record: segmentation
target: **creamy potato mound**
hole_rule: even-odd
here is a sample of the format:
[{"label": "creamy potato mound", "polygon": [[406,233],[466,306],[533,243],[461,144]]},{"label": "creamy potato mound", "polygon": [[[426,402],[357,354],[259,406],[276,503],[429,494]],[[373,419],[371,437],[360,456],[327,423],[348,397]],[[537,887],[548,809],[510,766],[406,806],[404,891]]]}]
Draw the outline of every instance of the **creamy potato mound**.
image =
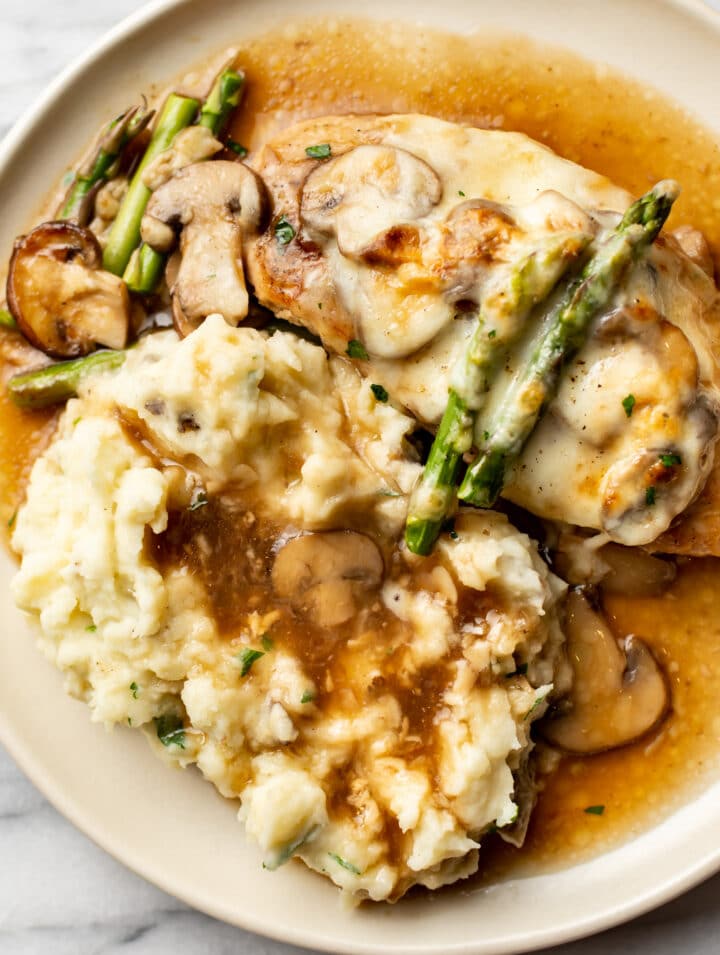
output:
[{"label": "creamy potato mound", "polygon": [[530,730],[562,673],[557,605],[565,586],[548,571],[532,542],[498,513],[461,513],[430,559],[415,558],[399,545],[408,495],[420,469],[406,440],[413,421],[380,399],[348,363],[291,334],[235,329],[214,315],[185,340],[168,331],[145,338],[118,371],[93,376],[66,408],[55,440],[36,463],[12,541],[22,563],[13,585],[18,604],[38,619],[42,649],[65,674],[69,692],[88,703],[95,721],[143,729],[160,755],[179,766],[194,764],[226,796],[241,799],[240,819],[270,869],[296,856],[357,897],[394,901],[415,883],[435,888],[476,871],[483,832],[496,827],[510,839],[518,834],[528,809]]}]

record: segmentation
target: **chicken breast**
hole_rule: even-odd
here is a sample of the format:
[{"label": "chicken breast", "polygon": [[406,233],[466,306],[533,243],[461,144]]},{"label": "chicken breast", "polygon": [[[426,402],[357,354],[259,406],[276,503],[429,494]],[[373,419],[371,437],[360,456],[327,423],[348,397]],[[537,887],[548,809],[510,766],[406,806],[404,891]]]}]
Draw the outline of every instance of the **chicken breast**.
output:
[{"label": "chicken breast", "polygon": [[[362,370],[429,428],[436,426],[446,405],[449,377],[471,331],[477,311],[487,296],[502,294],[518,261],[562,241],[570,269],[589,243],[610,231],[632,198],[605,178],[565,160],[521,134],[474,129],[423,116],[334,116],[297,125],[264,147],[253,164],[268,188],[274,212],[270,227],[250,244],[247,254],[248,276],[260,301],[279,315],[312,331],[334,352],[361,357]],[[599,530],[624,544],[651,545],[699,495],[711,470],[720,403],[718,356],[719,295],[698,251],[702,239],[687,234],[663,236],[635,267],[607,310],[597,318],[590,339],[568,370],[560,390],[506,484],[505,497],[541,516]],[[535,310],[494,385],[485,408],[489,413],[525,360],[542,311]]]}]

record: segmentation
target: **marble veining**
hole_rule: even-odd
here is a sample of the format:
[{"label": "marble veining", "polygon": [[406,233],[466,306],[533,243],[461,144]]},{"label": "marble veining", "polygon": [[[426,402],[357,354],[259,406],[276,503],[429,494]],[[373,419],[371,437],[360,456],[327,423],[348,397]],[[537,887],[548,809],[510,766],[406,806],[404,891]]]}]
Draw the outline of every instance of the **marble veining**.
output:
[{"label": "marble veining", "polygon": [[[145,882],[104,853],[55,811],[0,747],[0,954],[7,955],[178,955],[203,952],[212,955],[293,955],[301,950],[261,938],[206,917]],[[24,0],[20,3],[0,0],[0,31],[3,53],[0,63],[0,138],[67,63],[88,48],[100,34],[142,5],[142,0]],[[632,923],[591,939],[552,949],[552,955],[607,955],[618,952],[645,952],[657,955],[715,955],[720,934],[720,875],[673,902]],[[712,0],[711,4],[720,8],[720,0]]]}]

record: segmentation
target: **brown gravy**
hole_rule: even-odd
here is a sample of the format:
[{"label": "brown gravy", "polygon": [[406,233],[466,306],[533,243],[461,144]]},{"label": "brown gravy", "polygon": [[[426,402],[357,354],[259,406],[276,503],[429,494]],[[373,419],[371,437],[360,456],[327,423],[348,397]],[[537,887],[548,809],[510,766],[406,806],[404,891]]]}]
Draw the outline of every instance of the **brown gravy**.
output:
[{"label": "brown gravy", "polygon": [[[247,96],[232,130],[233,138],[254,150],[265,136],[297,119],[331,113],[419,111],[481,126],[522,130],[567,157],[605,174],[634,193],[644,192],[650,182],[673,175],[684,185],[673,223],[689,222],[705,231],[720,266],[720,210],[707,197],[720,195],[720,148],[717,138],[665,98],[613,72],[604,72],[600,82],[595,67],[569,55],[525,41],[453,37],[412,28],[338,20],[300,23],[242,45],[239,59],[248,74]],[[534,815],[524,850],[487,850],[487,878],[570,864],[625,840],[648,827],[702,786],[703,777],[716,770],[720,751],[720,728],[715,689],[720,678],[720,612],[716,597],[720,561],[695,560],[684,563],[675,584],[660,599],[609,599],[607,609],[619,635],[635,633],[646,639],[664,664],[673,688],[673,713],[660,730],[650,738],[629,747],[589,759],[567,758],[547,781]],[[31,463],[50,440],[56,419],[55,413],[19,413],[0,388],[0,517],[5,530],[22,498]],[[0,332],[3,381],[10,372],[11,334]],[[292,641],[298,629],[287,623],[279,628]],[[420,701],[414,717],[422,728],[425,710]],[[604,805],[603,815],[587,814],[585,808]],[[217,594],[219,605],[227,606],[227,594]],[[383,653],[392,648],[386,636]]]}]

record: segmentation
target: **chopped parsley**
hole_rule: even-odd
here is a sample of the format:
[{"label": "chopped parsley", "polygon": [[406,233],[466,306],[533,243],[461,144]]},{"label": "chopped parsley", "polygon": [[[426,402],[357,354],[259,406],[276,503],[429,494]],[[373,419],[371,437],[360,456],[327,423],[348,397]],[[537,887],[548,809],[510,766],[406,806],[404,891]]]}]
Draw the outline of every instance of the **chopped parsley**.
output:
[{"label": "chopped parsley", "polygon": [[359,340],[353,339],[348,342],[346,353],[352,359],[368,360],[369,356],[367,351],[362,343]]},{"label": "chopped parsley", "polygon": [[8,529],[12,529],[16,521],[18,513],[17,508],[7,522]]},{"label": "chopped parsley", "polygon": [[464,191],[460,190],[458,190],[458,196],[464,198],[466,195]]},{"label": "chopped parsley", "polygon": [[305,150],[307,157],[315,159],[328,159],[331,155],[331,146],[328,142],[307,147]]},{"label": "chopped parsley", "polygon": [[488,332],[488,338],[491,339],[495,338],[497,333],[495,329],[493,329]]},{"label": "chopped parsley", "polygon": [[127,718],[127,722],[128,726],[132,727],[132,719],[129,715]]},{"label": "chopped parsley", "polygon": [[185,733],[182,719],[178,716],[174,714],[167,714],[154,718],[157,736],[161,743],[166,747],[177,746],[181,749],[185,749]]},{"label": "chopped parsley", "polygon": [[599,816],[603,814],[605,809],[605,805],[599,804],[597,805],[592,805],[587,807],[583,810],[586,814],[597,815]]},{"label": "chopped parsley", "polygon": [[283,246],[289,244],[296,235],[295,229],[284,214],[275,223],[274,231],[275,237],[278,243]]},{"label": "chopped parsley", "polygon": [[193,512],[205,506],[209,503],[206,493],[201,491],[193,498],[188,508],[189,511]]},{"label": "chopped parsley", "polygon": [[238,142],[232,139],[228,139],[226,142],[226,147],[231,150],[235,153],[241,158],[246,157],[248,153],[248,149]]},{"label": "chopped parsley", "polygon": [[361,875],[361,871],[352,863],[333,852],[328,852],[328,856],[334,860],[339,866],[356,875]]},{"label": "chopped parsley", "polygon": [[301,704],[306,704],[314,701],[316,695],[310,690],[305,690],[301,698]]},{"label": "chopped parsley", "polygon": [[389,395],[386,389],[382,385],[378,384],[371,384],[371,389],[375,397],[378,402],[386,403],[389,399]]},{"label": "chopped parsley", "polygon": [[622,401],[622,405],[626,415],[628,419],[632,416],[633,412],[636,402],[634,395],[628,394]]},{"label": "chopped parsley", "polygon": [[483,439],[484,441],[488,441],[490,437],[490,435],[489,431],[485,430],[484,432],[483,430]]},{"label": "chopped parsley", "polygon": [[83,419],[81,418],[83,417],[79,416],[75,418],[72,423],[73,427],[77,426],[77,424]]},{"label": "chopped parsley", "polygon": [[90,624],[92,625],[89,625],[85,628],[87,633],[88,632],[93,633],[97,631],[97,626],[94,624]]},{"label": "chopped parsley", "polygon": [[647,506],[651,506],[655,505],[656,501],[656,489],[653,485],[646,488],[645,497],[645,502]]},{"label": "chopped parsley", "polygon": [[526,720],[530,718],[531,716],[546,699],[548,694],[544,694],[544,695],[537,697],[530,708],[527,712],[525,716]]},{"label": "chopped parsley", "polygon": [[664,453],[660,455],[660,461],[665,468],[671,468],[682,464],[682,460],[679,454],[673,453]]},{"label": "chopped parsley", "polygon": [[138,694],[139,688],[137,683],[134,681],[130,684],[129,688],[131,692],[133,699],[138,699]]},{"label": "chopped parsley", "polygon": [[267,652],[271,651],[274,647],[274,642],[266,632],[261,638],[261,643],[263,650]]},{"label": "chopped parsley", "polygon": [[241,665],[241,677],[245,677],[250,671],[253,665],[257,660],[265,655],[265,652],[251,648],[245,648],[236,656]]}]

